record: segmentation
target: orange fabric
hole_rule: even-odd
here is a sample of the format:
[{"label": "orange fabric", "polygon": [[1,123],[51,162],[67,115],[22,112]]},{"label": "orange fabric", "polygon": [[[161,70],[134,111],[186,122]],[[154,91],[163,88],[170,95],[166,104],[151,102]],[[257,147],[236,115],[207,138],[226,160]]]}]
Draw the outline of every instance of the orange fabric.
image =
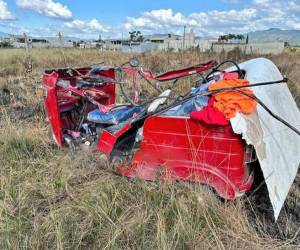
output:
[{"label": "orange fabric", "polygon": [[[225,115],[226,119],[235,118],[236,112],[240,112],[244,114],[250,114],[256,110],[256,105],[257,105],[256,101],[248,97],[237,92],[224,92],[220,93],[214,94],[213,95],[215,99],[214,106]],[[239,86],[245,86],[249,85],[249,81],[240,79],[232,79],[228,80],[221,80],[209,86],[208,90],[214,90]],[[251,95],[254,95],[253,91],[248,88],[243,88],[239,90]]]}]

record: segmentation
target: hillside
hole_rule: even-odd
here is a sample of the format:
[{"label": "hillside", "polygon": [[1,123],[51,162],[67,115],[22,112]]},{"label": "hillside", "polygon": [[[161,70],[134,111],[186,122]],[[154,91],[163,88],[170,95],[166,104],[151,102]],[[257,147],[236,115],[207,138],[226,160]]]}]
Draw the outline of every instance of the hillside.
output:
[{"label": "hillside", "polygon": [[292,45],[300,45],[300,30],[283,30],[275,28],[270,29],[261,31],[257,31],[248,33],[250,43],[251,42],[271,42],[276,41],[287,42]]}]

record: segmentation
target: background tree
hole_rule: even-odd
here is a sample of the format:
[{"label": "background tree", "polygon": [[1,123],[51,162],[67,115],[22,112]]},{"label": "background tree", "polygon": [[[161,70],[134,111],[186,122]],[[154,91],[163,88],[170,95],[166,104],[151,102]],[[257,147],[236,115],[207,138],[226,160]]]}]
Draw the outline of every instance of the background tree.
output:
[{"label": "background tree", "polygon": [[226,35],[220,35],[218,40],[219,42],[223,42],[226,41],[227,43],[228,39],[228,36]]},{"label": "background tree", "polygon": [[229,34],[227,35],[228,39],[228,40],[232,40],[237,38],[235,34]]},{"label": "background tree", "polygon": [[237,36],[236,34],[236,39],[240,40],[241,41],[245,39],[244,35],[240,34],[238,34]]},{"label": "background tree", "polygon": [[142,42],[144,41],[144,37],[142,35],[140,31],[131,31],[133,32],[129,32],[129,39],[130,43],[135,42]]},{"label": "background tree", "polygon": [[0,41],[0,48],[9,48],[13,47],[11,43],[8,41]]},{"label": "background tree", "polygon": [[228,35],[220,35],[218,39],[219,42],[223,42],[225,41],[227,42],[231,40],[239,40],[241,41],[245,39],[244,35],[240,34],[233,34],[229,33]]}]

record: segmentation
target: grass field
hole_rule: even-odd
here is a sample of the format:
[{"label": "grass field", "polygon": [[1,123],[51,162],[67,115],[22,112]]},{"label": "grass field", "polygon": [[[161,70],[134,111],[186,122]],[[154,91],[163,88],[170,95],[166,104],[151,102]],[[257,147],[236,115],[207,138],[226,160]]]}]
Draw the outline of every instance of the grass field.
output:
[{"label": "grass field", "polygon": [[[74,155],[67,151],[59,149],[53,144],[48,135],[49,126],[46,122],[42,102],[34,96],[34,83],[41,81],[41,75],[44,69],[56,67],[81,66],[102,62],[119,64],[129,59],[130,55],[116,52],[102,52],[97,50],[61,49],[37,49],[30,52],[30,59],[24,50],[0,50],[0,243],[0,249],[163,249],[291,249],[300,248],[299,228],[300,224],[300,176],[298,176],[277,223],[272,223],[272,213],[265,193],[260,190],[232,202],[221,201],[207,186],[182,182],[171,183],[147,182],[126,179],[115,175],[107,162],[101,161],[99,155],[88,153]],[[256,56],[246,56],[239,53],[210,54],[192,51],[183,53],[148,53],[137,55],[143,66],[157,73],[213,59],[220,61],[227,59],[242,61]],[[290,79],[289,86],[299,106],[300,84],[300,53],[285,53],[280,55],[269,56],[278,66],[282,73]],[[180,91],[189,86],[188,81]]]}]

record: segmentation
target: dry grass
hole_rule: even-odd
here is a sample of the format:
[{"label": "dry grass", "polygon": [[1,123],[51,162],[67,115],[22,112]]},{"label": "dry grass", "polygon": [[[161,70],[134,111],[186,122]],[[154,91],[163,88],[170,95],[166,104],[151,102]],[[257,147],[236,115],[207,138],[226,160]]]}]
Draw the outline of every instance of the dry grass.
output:
[{"label": "dry grass", "polygon": [[[45,68],[86,65],[104,61],[108,63],[118,63],[126,61],[131,55],[114,52],[100,52],[96,50],[66,50],[64,59],[59,50],[52,49],[32,50],[33,71],[26,75],[24,63],[25,53],[21,50],[0,50],[0,90],[7,89],[12,95],[0,97],[3,102],[4,97],[10,99],[9,105],[0,101],[0,249],[97,249],[101,248],[114,249],[271,249],[293,249],[300,241],[298,236],[300,199],[299,180],[293,186],[285,208],[277,224],[270,223],[271,213],[270,208],[265,208],[265,204],[254,204],[256,199],[244,197],[233,202],[221,202],[208,187],[196,184],[180,182],[174,183],[144,182],[137,180],[130,180],[114,175],[109,165],[101,160],[97,154],[82,154],[74,155],[56,148],[48,137],[48,126],[45,121],[41,102],[33,96],[33,83],[40,80],[40,76]],[[146,53],[138,56],[144,66],[157,72],[197,63],[214,58],[221,60],[229,58],[241,61],[250,57],[234,53],[214,55],[187,52],[183,54]],[[270,57],[292,81],[290,87],[295,97],[300,95],[299,77],[300,54],[283,54]],[[191,82],[185,82],[180,92],[189,86]],[[260,208],[252,210],[252,206]],[[266,217],[261,214],[268,213]]]}]

